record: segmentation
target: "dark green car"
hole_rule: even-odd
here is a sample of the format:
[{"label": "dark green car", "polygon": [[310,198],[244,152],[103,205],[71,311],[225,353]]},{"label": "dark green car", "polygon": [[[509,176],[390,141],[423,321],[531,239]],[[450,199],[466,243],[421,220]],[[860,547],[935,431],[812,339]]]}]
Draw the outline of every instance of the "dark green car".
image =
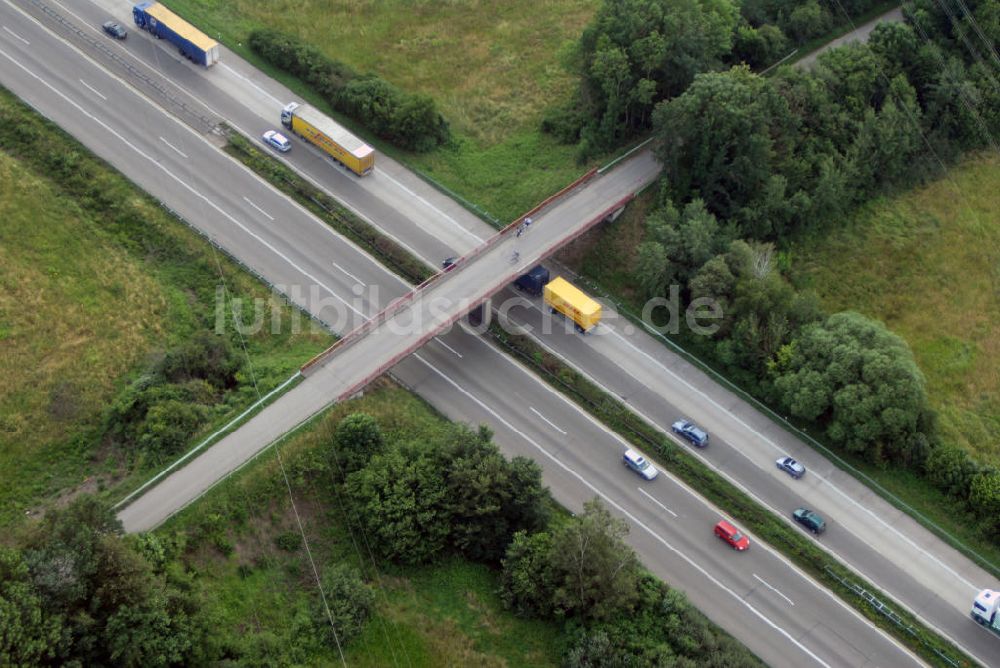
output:
[{"label": "dark green car", "polygon": [[806,508],[798,508],[793,513],[794,520],[802,525],[813,533],[818,535],[824,532],[826,528],[826,524],[823,518],[816,513]]}]

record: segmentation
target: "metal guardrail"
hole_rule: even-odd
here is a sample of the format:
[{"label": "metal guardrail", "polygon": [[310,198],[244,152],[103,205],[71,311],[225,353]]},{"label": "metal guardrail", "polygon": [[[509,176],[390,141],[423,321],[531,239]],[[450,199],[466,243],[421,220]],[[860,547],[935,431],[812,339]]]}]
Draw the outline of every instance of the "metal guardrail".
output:
[{"label": "metal guardrail", "polygon": [[40,0],[26,0],[37,11],[32,14],[40,14],[93,49],[97,51],[127,72],[130,78],[138,80],[139,84],[167,102],[171,106],[180,110],[181,116],[187,119],[188,124],[206,134],[212,133],[219,134],[219,118],[207,116],[169,90],[166,85],[143,72],[129,61],[120,55],[103,40],[97,39],[55,10]]},{"label": "metal guardrail", "polygon": [[[357,327],[327,349],[314,357],[301,367],[300,372],[306,376],[340,350],[351,345],[409,305],[428,284],[443,276],[445,272],[440,272],[423,283],[389,304],[377,314]],[[341,396],[349,396],[390,369],[404,357],[410,354],[436,335],[438,330],[448,327],[465,314],[459,313],[438,324],[439,329],[425,334],[416,340],[403,351],[384,363],[360,381],[350,386]],[[558,239],[539,251],[539,256],[544,257],[550,254],[626,205],[635,196],[631,194],[624,197],[563,237]],[[516,226],[510,225],[504,231],[492,237],[472,251],[466,258],[473,258],[487,251],[503,237],[508,236]],[[494,287],[481,297],[486,301],[516,278],[519,272],[515,272],[499,279]]]},{"label": "metal guardrail", "polygon": [[[362,245],[367,252],[375,257],[406,282],[411,284],[420,278],[415,272],[416,265],[427,266],[424,262],[404,249],[395,241],[383,235],[378,228],[362,220],[356,220],[350,212],[342,212],[334,209],[308,191],[313,190],[319,197],[335,201],[335,198],[314,185],[307,180],[303,179],[304,186],[282,174],[270,172],[264,179],[276,179],[296,195],[303,198],[321,210],[327,216],[334,219],[353,235],[355,243]],[[220,123],[220,131],[225,138],[235,136],[246,141],[247,146],[239,142],[229,141],[228,147],[251,159],[255,158],[249,146],[253,140],[224,123]],[[408,268],[396,257],[378,246],[380,240],[400,254],[412,258],[413,266]],[[341,233],[332,222],[326,221],[335,230]]]},{"label": "metal guardrail", "polygon": [[732,392],[769,418],[772,422],[799,439],[807,443],[842,469],[872,489],[893,506],[912,517],[920,524],[993,575],[1000,577],[1000,567],[981,555],[928,517],[904,501],[867,474],[857,468],[807,432],[795,425],[697,356],[669,337],[653,328],[618,298],[610,294],[598,283],[567,268],[566,273],[572,276],[574,281],[586,286],[587,290],[614,306],[617,312],[625,317],[710,377],[716,382]]},{"label": "metal guardrail", "polygon": [[828,566],[824,566],[827,575],[836,580],[843,586],[851,591],[868,604],[870,608],[892,622],[902,631],[915,638],[928,649],[934,652],[937,656],[950,665],[958,668],[960,663],[942,652],[938,648],[929,646],[923,638],[914,627],[908,624],[890,607],[873,594],[854,582],[840,576]]}]

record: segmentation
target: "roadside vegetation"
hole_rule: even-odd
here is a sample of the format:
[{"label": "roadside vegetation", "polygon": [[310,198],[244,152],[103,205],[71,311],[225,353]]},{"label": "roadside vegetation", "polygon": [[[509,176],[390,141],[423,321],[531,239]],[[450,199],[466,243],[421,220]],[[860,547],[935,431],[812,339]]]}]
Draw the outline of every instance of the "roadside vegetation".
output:
[{"label": "roadside vegetation", "polygon": [[[168,0],[168,5],[313,103],[466,202],[492,222],[512,220],[616,150],[620,142],[647,131],[651,106],[668,94],[675,94],[696,71],[745,61],[757,69],[769,65],[808,40],[838,30],[852,16],[860,16],[877,3],[867,0],[839,3],[812,0],[805,3],[757,0],[703,4],[674,0],[633,0],[620,4],[623,13],[638,17],[640,26],[660,21],[657,44],[647,39],[636,45],[646,60],[641,63],[628,53],[597,56],[596,43],[579,37],[602,10],[599,0],[560,0],[538,4],[522,0],[417,4],[400,0],[376,3],[336,2],[287,7],[257,0]],[[339,92],[355,76],[376,76],[364,83],[368,100],[416,97],[432,101],[450,129],[448,140],[435,132],[417,134],[438,137],[422,145],[441,144],[429,152],[400,151],[371,137],[391,138],[400,133],[386,132],[386,109],[407,107],[396,103],[362,111],[367,105],[349,104]],[[252,48],[254,34],[268,36],[337,64],[312,69],[296,79],[288,62],[268,58]],[[619,89],[646,109],[633,114],[624,132],[614,125],[624,100],[609,101],[604,90]],[[629,47],[627,35],[610,47]],[[641,91],[630,90],[642,79]],[[669,41],[669,54],[660,53]],[[390,88],[399,94],[381,95]],[[272,113],[277,125],[280,109]]]},{"label": "roadside vegetation", "polygon": [[299,174],[273,158],[243,136],[230,130],[227,134],[226,151],[251,169],[259,176],[287,194],[339,233],[357,244],[391,270],[411,284],[418,285],[433,275],[434,271],[421,260],[348,209],[305,179]]},{"label": "roadside vegetation", "polygon": [[280,445],[280,461],[272,450],[152,534],[125,537],[105,504],[85,495],[18,533],[15,547],[0,550],[4,615],[0,617],[0,660],[5,664],[68,663],[134,665],[185,665],[223,662],[234,665],[309,665],[339,663],[341,652],[349,665],[594,665],[761,666],[760,662],[688,604],[684,596],[643,572],[633,551],[621,541],[628,529],[595,500],[575,518],[558,511],[541,485],[539,467],[525,458],[504,459],[490,440],[490,433],[446,422],[413,395],[381,381],[363,398],[336,406]]},{"label": "roadside vegetation", "polygon": [[[240,412],[257,398],[255,386],[264,392],[288,378],[304,360],[331,340],[147,196],[71,138],[5,92],[0,95],[0,263],[0,367],[5,375],[0,401],[0,526],[14,523],[27,512],[74,490],[95,491],[133,486],[146,474]],[[284,326],[272,335],[268,326],[239,336],[231,308],[234,298],[247,307],[237,312],[240,322],[252,326],[255,299],[263,310],[276,313]],[[290,325],[297,318],[301,327],[295,333]],[[226,302],[216,301],[223,287]]]},{"label": "roadside vegetation", "polygon": [[[658,191],[641,199],[640,209],[564,253],[577,270],[609,288],[637,315],[646,299],[678,293],[682,309],[700,298],[711,300],[723,315],[714,334],[700,337],[683,329],[675,339],[701,360],[820,439],[925,515],[921,519],[949,541],[965,540],[996,573],[1000,473],[988,456],[978,460],[953,436],[960,421],[991,443],[991,391],[968,392],[979,374],[963,375],[973,351],[962,342],[989,339],[989,334],[974,334],[976,321],[987,322],[991,308],[929,328],[927,332],[973,328],[961,336],[929,335],[922,360],[911,353],[907,340],[868,315],[894,321],[892,308],[880,312],[864,306],[875,302],[900,308],[920,296],[934,303],[952,298],[951,283],[968,281],[968,266],[980,267],[980,277],[955,293],[955,309],[991,294],[992,232],[957,254],[973,253],[969,263],[953,262],[941,273],[950,246],[905,231],[942,227],[927,212],[908,225],[905,212],[883,210],[883,223],[863,217],[845,225],[865,203],[940,176],[962,156],[988,144],[1000,129],[995,81],[944,8],[921,1],[903,8],[908,22],[877,26],[868,44],[842,47],[823,54],[811,71],[782,68],[765,80],[745,68],[697,74],[685,91],[657,105],[650,118],[665,174]],[[984,419],[954,409],[942,376],[929,388],[919,363],[951,351],[958,356],[947,378],[967,406],[982,403]],[[605,32],[594,43],[628,43],[636,26],[616,4],[593,29]],[[945,176],[933,190],[955,215],[969,216],[968,205],[955,196],[955,180]],[[814,280],[788,281],[799,246],[813,249]],[[628,119],[642,118],[643,106],[623,92],[617,131],[628,137]],[[983,21],[998,5],[988,0],[968,8]],[[838,277],[850,273],[861,299],[838,288]],[[828,239],[840,239],[840,255],[822,253]],[[942,309],[923,308],[922,320],[940,318]],[[821,300],[810,287],[821,284],[832,299]],[[984,223],[973,214],[965,224],[974,230]],[[892,266],[882,260],[894,247],[898,258]],[[895,288],[918,274],[921,279],[895,293]]]},{"label": "roadside vegetation", "polygon": [[910,612],[817,547],[815,542],[787,523],[677,445],[662,431],[639,418],[615,396],[610,395],[529,338],[510,334],[494,324],[489,332],[501,346],[537,372],[543,379],[652,458],[660,465],[734,518],[757,539],[765,541],[846,602],[933,665],[953,668],[957,665],[970,666],[975,664],[945,638],[925,626]]},{"label": "roadside vegetation", "polygon": [[925,376],[929,400],[936,413],[942,439],[968,450],[984,462],[1000,466],[1000,330],[1000,302],[996,301],[1000,262],[1000,228],[996,224],[996,212],[1000,210],[1000,159],[994,154],[982,154],[965,161],[948,172],[948,177],[896,197],[877,199],[849,218],[843,226],[792,245],[788,252],[792,282],[816,292],[826,310],[834,311],[850,307],[884,322],[908,342]]},{"label": "roadside vegetation", "polygon": [[[489,221],[510,221],[581,174],[573,147],[564,145],[539,130],[544,111],[553,101],[568,97],[578,77],[573,64],[576,40],[597,7],[597,0],[561,0],[539,4],[522,0],[415,4],[401,0],[376,3],[337,2],[298,5],[294,10],[262,1],[171,0],[166,4],[282,82],[372,143],[418,169],[433,181],[475,205]],[[262,59],[249,48],[249,34],[267,27],[296,37],[300,45],[309,45],[360,74],[374,74],[406,93],[430,96],[448,123],[451,141],[428,153],[403,152],[373,137],[374,133],[328,104],[327,97]],[[274,123],[279,123],[280,107],[273,110]]]}]

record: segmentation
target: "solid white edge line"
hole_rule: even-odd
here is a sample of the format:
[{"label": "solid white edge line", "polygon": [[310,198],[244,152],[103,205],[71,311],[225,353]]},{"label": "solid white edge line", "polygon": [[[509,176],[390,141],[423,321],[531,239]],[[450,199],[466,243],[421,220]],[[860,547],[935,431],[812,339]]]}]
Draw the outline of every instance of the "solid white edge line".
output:
[{"label": "solid white edge line", "polygon": [[[503,354],[481,336],[474,336],[478,341],[501,359],[519,369],[522,373],[538,382],[542,388],[569,406],[623,447],[631,447],[622,437],[581,408],[564,395],[537,377],[533,372],[511,356]],[[870,628],[881,635],[920,664],[927,665],[893,637],[881,630],[859,612],[817,581],[800,569],[782,554],[767,544],[759,541],[757,542],[784,564]],[[692,490],[682,481],[665,471],[664,475],[673,482],[686,490],[701,502],[723,516],[727,515],[709,501]],[[759,499],[737,481],[731,479],[709,462],[701,460],[726,478],[732,483],[760,503]],[[915,613],[910,612],[930,628],[943,637],[949,637]],[[958,644],[959,649],[965,652],[974,658],[979,658]],[[845,564],[861,577],[865,577],[849,563]],[[815,543],[836,558],[820,541]],[[652,425],[656,425],[637,411],[637,414]],[[668,433],[663,432],[678,442],[677,438]],[[686,449],[690,452],[694,449]]]},{"label": "solid white edge line", "polygon": [[[738,489],[793,527],[795,526],[777,509],[762,499],[738,480],[706,458],[699,450],[690,447],[671,432],[662,427],[633,405],[627,404],[630,411],[679,445],[688,453],[721,476]],[[947,639],[963,652],[984,665],[989,665],[966,647],[958,643],[946,633],[928,620],[917,611],[901,605],[923,624],[943,638]],[[844,565],[859,577],[869,581],[875,582],[850,561],[820,541],[815,541],[816,546]],[[536,343],[597,386],[604,387],[585,371],[581,369],[560,353],[539,339],[535,338]],[[859,614],[826,588],[809,578],[814,585],[825,592],[840,604]],[[804,577],[809,577],[779,552],[773,551],[776,556]],[[555,389],[549,388],[553,393],[557,393]],[[689,491],[697,497],[697,492]],[[525,368],[525,373],[532,373]],[[741,452],[737,448],[732,449]],[[510,360],[519,365],[516,361]]]},{"label": "solid white edge line", "polygon": [[779,596],[787,601],[790,605],[794,606],[795,604],[790,598],[786,596],[780,591],[755,573],[752,573],[753,577],[757,579],[760,582],[766,587],[771,590]]},{"label": "solid white edge line", "polygon": [[567,432],[560,428],[547,418],[533,406],[528,408],[551,427],[563,435],[567,435]]},{"label": "solid white edge line", "polygon": [[[683,385],[732,419],[746,430],[768,445],[778,454],[785,454],[783,450],[769,438],[747,423],[740,417],[720,404],[707,394],[693,385],[652,355],[640,349],[614,328],[607,326],[612,334],[638,353],[651,361],[657,366]],[[980,589],[967,580],[948,565],[921,547],[917,543],[881,518],[831,482],[830,479],[813,472],[815,478],[826,484],[849,503],[869,516],[884,528],[920,553],[974,591],[978,592]],[[722,389],[729,391],[716,383]]]},{"label": "solid white edge line", "polygon": [[557,466],[573,477],[612,507],[632,521],[634,525],[642,529],[659,543],[682,559],[689,565],[761,620],[819,664],[831,668],[828,664],[784,629],[775,623],[749,603],[744,600],[703,568],[698,563],[676,548],[648,526],[573,469],[563,463],[539,444],[500,415],[484,402],[432,365],[417,352],[412,355],[457,390],[466,396],[501,423],[528,443]]},{"label": "solid white edge line", "polygon": [[349,309],[364,318],[368,318],[342,298],[326,284],[299,266],[286,255],[236,219],[206,196],[171,171],[115,130],[21,63],[16,60],[4,50],[0,49],[0,54],[31,77],[75,108],[82,114],[108,132],[164,173],[186,190],[224,217],[307,278],[327,291],[331,296],[340,301]]},{"label": "solid white edge line", "polygon": [[637,487],[637,491],[638,491],[642,494],[648,498],[655,504],[675,518],[679,517],[676,513],[664,505],[658,500],[650,494],[640,487]]}]

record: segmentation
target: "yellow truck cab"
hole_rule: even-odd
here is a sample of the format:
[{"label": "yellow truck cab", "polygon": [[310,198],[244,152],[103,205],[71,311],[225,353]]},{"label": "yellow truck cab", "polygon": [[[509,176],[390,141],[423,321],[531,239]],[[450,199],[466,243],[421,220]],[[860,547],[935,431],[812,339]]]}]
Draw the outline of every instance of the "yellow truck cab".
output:
[{"label": "yellow truck cab", "polygon": [[561,277],[557,277],[543,287],[543,300],[552,313],[560,313],[575,323],[576,329],[582,333],[587,333],[597,325],[601,317],[601,305],[577,288]]}]

